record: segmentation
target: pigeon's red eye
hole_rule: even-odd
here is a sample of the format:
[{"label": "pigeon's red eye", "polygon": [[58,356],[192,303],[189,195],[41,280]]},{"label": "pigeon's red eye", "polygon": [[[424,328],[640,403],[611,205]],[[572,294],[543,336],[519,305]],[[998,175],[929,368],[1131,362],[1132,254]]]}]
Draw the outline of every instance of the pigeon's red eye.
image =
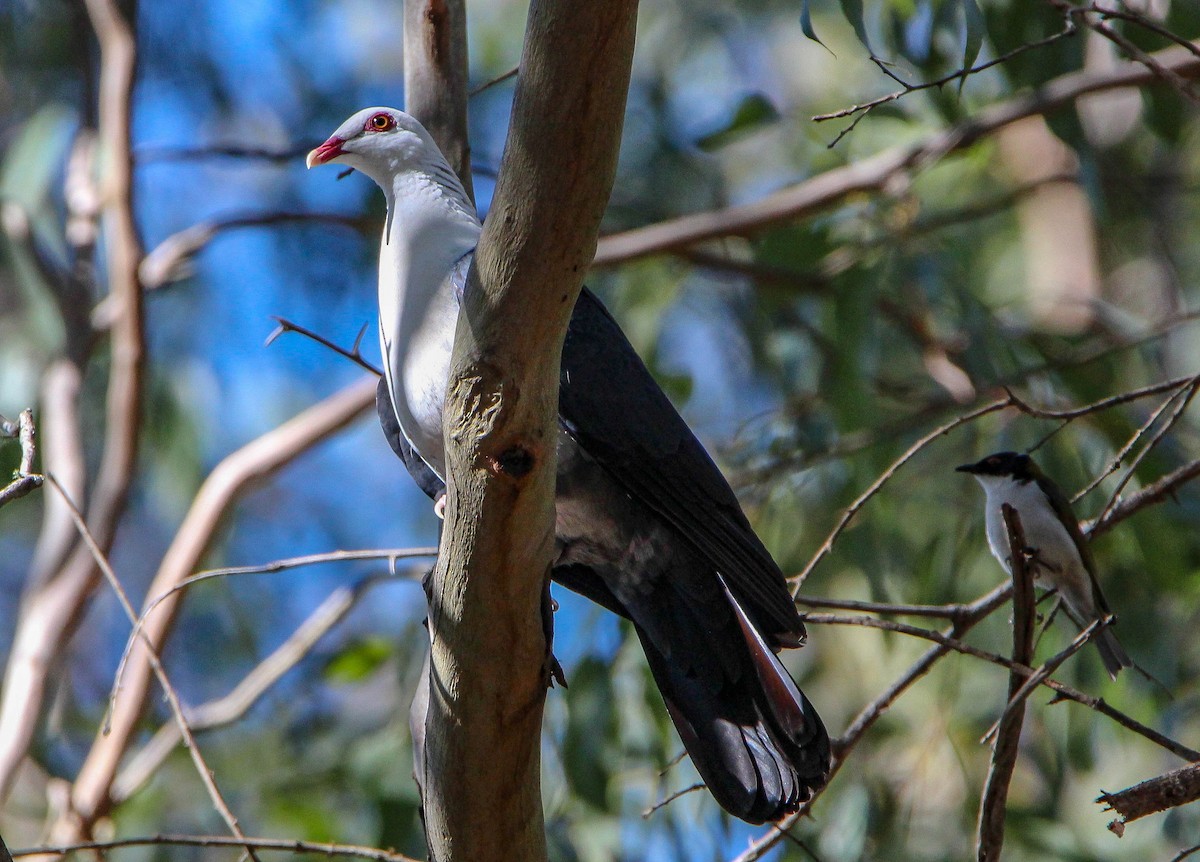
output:
[{"label": "pigeon's red eye", "polygon": [[384,113],[377,113],[368,120],[366,126],[366,130],[371,131],[384,131],[389,130],[395,127],[395,120],[391,115]]}]

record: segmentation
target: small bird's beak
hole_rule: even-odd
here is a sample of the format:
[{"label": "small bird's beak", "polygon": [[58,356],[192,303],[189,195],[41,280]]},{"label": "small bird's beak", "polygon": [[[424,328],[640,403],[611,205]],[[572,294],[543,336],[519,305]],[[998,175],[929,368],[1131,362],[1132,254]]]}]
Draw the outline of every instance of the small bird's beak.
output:
[{"label": "small bird's beak", "polygon": [[965,464],[957,467],[954,469],[958,472],[972,473],[973,474],[977,472],[975,464]]},{"label": "small bird's beak", "polygon": [[346,142],[337,136],[333,136],[309,153],[306,158],[306,166],[310,169],[315,166],[327,163],[343,154],[342,146]]}]

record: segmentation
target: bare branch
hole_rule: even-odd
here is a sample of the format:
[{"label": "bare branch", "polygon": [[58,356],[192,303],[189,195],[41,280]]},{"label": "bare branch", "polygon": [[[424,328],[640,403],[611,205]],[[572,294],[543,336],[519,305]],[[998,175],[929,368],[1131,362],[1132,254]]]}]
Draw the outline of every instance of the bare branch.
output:
[{"label": "bare branch", "polygon": [[[131,109],[137,49],[131,22],[126,20],[116,0],[86,0],[86,7],[100,44],[99,141],[107,171],[101,182],[102,220],[106,238],[108,301],[114,306],[104,448],[92,498],[88,507],[88,526],[102,552],[108,553],[135,471],[140,432],[145,342],[142,288],[137,275],[143,248],[134,217],[131,142]],[[88,582],[95,578],[95,564],[88,548],[79,548],[62,577]]]},{"label": "bare branch", "polygon": [[[115,0],[86,0],[85,6],[100,45],[99,144],[105,155],[100,197],[104,202],[101,215],[106,239],[107,282],[114,315],[111,340],[104,443],[98,473],[87,516],[89,532],[105,554],[113,540],[135,470],[140,431],[145,342],[141,284],[136,273],[143,251],[133,212],[132,165],[130,151],[132,93],[137,53],[134,32]],[[32,594],[24,604],[10,654],[0,712],[0,799],[6,797],[16,770],[32,739],[33,723],[27,716],[38,713],[44,696],[46,668],[60,652],[74,628],[86,600],[98,583],[98,565],[86,543],[76,543],[75,549],[44,589]]]},{"label": "bare branch", "polygon": [[[811,118],[815,123],[846,117],[862,112],[867,112],[876,107],[898,99],[910,93],[933,88],[940,88],[951,82],[983,71],[1006,62],[1028,51],[1044,47],[1074,35],[1078,29],[1071,15],[1066,17],[1062,30],[1042,39],[1023,44],[1004,54],[968,69],[962,69],[933,81],[917,84],[910,84],[901,80],[878,62],[876,64],[886,75],[902,85],[902,89],[872,100],[829,113],[815,115]],[[854,128],[854,124],[842,131],[830,146],[834,145]]]},{"label": "bare branch", "polygon": [[796,604],[806,607],[860,611],[861,612],[939,618],[954,621],[969,615],[973,606],[964,604],[928,605],[893,603],[883,603],[853,600],[832,599],[807,596],[798,596],[794,599]]},{"label": "bare branch", "polygon": [[[833,742],[834,757],[829,780],[796,814],[788,816],[756,839],[732,862],[749,862],[760,859],[787,835],[787,831],[811,810],[817,799],[830,785],[834,776],[846,762],[851,751],[873,725],[910,687],[930,670],[935,663],[951,651],[949,645],[938,645],[929,650],[890,686],[862,709],[843,734]],[[1003,604],[1011,593],[1011,582],[1006,582],[966,607],[968,611],[949,629],[948,636],[956,639],[962,637],[977,623]]]},{"label": "bare branch", "polygon": [[19,413],[18,423],[14,423],[0,416],[0,437],[17,437],[21,451],[21,458],[13,480],[5,486],[0,488],[0,507],[14,500],[21,498],[42,485],[43,477],[39,474],[33,473],[33,466],[36,454],[36,432],[30,408]]},{"label": "bare branch", "polygon": [[351,349],[344,348],[312,330],[278,316],[271,316],[279,325],[266,339],[265,345],[269,346],[278,338],[285,333],[292,332],[305,336],[332,351],[348,359],[378,377],[382,375],[382,371],[363,357],[360,350],[361,341],[367,329],[368,324],[364,323],[357,336]]},{"label": "bare branch", "polygon": [[472,98],[480,94],[497,85],[515,77],[519,74],[519,66],[514,66],[507,71],[482,84],[478,85],[469,92],[468,96]]},{"label": "bare branch", "polygon": [[[339,588],[329,595],[283,643],[252,670],[225,696],[188,711],[188,722],[193,732],[197,733],[228,725],[242,717],[266,691],[306,656],[321,638],[342,620],[369,588],[382,578],[376,576],[367,578],[352,586]],[[182,739],[177,724],[169,723],[163,725],[145,746],[134,755],[114,780],[112,794],[114,805],[132,796],[153,775]],[[410,575],[418,573],[421,569],[411,569]]]},{"label": "bare branch", "polygon": [[[184,716],[182,705],[153,646],[143,635],[147,658],[163,690],[183,739],[190,753],[197,771],[217,811],[237,838],[244,838],[238,820],[229,808],[216,783],[215,776],[203,758]],[[94,556],[96,563],[116,595],[123,610],[132,625],[136,625],[137,617],[119,580],[95,539],[91,534],[82,514],[72,500],[66,499],[76,525],[86,546]],[[50,475],[49,479],[52,486],[65,497],[65,491]],[[244,844],[249,857],[258,862],[254,849]],[[76,824],[68,821],[65,825],[68,832],[76,832]]]},{"label": "bare branch", "polygon": [[324,563],[369,560],[388,560],[390,571],[394,572],[396,560],[436,556],[437,548],[352,551],[338,551],[307,555],[279,560],[260,565],[218,568],[195,574],[178,582],[165,592],[147,600],[142,612],[128,639],[116,672],[105,720],[103,724],[106,734],[110,729],[110,717],[116,706],[126,666],[147,619],[160,604],[193,585],[208,580],[246,574],[267,574],[304,566]]},{"label": "bare branch", "polygon": [[[1026,678],[1037,672],[1032,667],[1017,665],[1010,659],[963,642],[958,637],[890,620],[883,620],[872,617],[844,617],[832,614],[807,614],[805,623],[859,626],[905,634],[934,642],[950,649],[1014,671]],[[1200,753],[1145,725],[1113,707],[1101,698],[1086,694],[1052,678],[1046,678],[1041,684],[1055,692],[1059,699],[1069,700],[1091,708],[1186,761],[1200,761]]]},{"label": "bare branch", "polygon": [[467,122],[468,53],[465,0],[405,0],[403,35],[405,105],[407,112],[417,118],[430,133],[461,181],[469,197],[474,200]]},{"label": "bare branch", "polygon": [[1016,403],[1011,395],[1007,398],[994,400],[966,414],[961,415],[925,434],[914,443],[864,490],[842,514],[837,523],[813,556],[799,574],[789,579],[794,596],[816,566],[832,549],[834,543],[856,514],[883,486],[906,463],[926,446],[960,426],[987,414],[1001,410]]},{"label": "bare branch", "polygon": [[[808,217],[836,204],[853,194],[880,190],[888,186],[896,176],[928,166],[1007,125],[1030,116],[1051,113],[1087,94],[1115,89],[1144,86],[1157,80],[1156,74],[1138,63],[1129,62],[1102,73],[1076,72],[1051,80],[1034,91],[980,112],[978,116],[911,145],[894,148],[865,159],[829,171],[753,203],[693,214],[605,237],[599,243],[593,266],[609,266],[649,255],[662,253],[720,237],[750,235],[778,222]],[[1200,77],[1200,58],[1177,46],[1151,55],[1158,64],[1184,78]]]},{"label": "bare branch", "polygon": [[[1158,420],[1161,416],[1179,397],[1183,390],[1182,386],[1175,391],[1148,417],[1114,456],[1108,468],[1100,473],[1072,497],[1071,503],[1077,502],[1097,487],[1107,477],[1118,470],[1139,441]],[[1153,440],[1131,467],[1121,485],[1113,495],[1114,500],[1131,475],[1132,471],[1153,445]],[[1184,386],[1190,384],[1194,387],[1196,379],[1192,378]],[[1105,508],[1111,508],[1111,502]]]},{"label": "bare branch", "polygon": [[[990,768],[983,792],[978,822],[977,855],[979,862],[998,862],[1002,851],[1008,789],[1019,751],[1020,734],[1023,725],[1025,699],[1016,697],[1024,681],[1021,674],[1015,671],[1010,674],[1008,701],[1000,719]],[[1001,508],[1008,535],[1010,568],[1013,585],[1013,662],[1017,665],[1032,664],[1033,639],[1035,624],[1035,606],[1032,573],[1027,563],[1027,544],[1019,515],[1011,505],[1004,503]]]},{"label": "bare branch", "polygon": [[209,847],[252,848],[256,850],[319,854],[327,856],[349,856],[379,862],[418,862],[410,857],[388,851],[362,846],[312,842],[287,839],[251,838],[229,838],[217,836],[159,835],[102,841],[47,845],[14,851],[13,856],[18,858],[28,856],[50,854],[62,855],[83,850],[106,850],[126,847],[155,845]]},{"label": "bare branch", "polygon": [[1114,793],[1103,793],[1094,801],[1105,805],[1119,815],[1119,819],[1112,821],[1107,827],[1119,836],[1123,834],[1125,825],[1143,817],[1193,802],[1200,798],[1200,764],[1194,763]]},{"label": "bare branch", "polygon": [[[1129,466],[1125,474],[1114,490],[1101,514],[1097,517],[1097,521],[1103,521],[1106,515],[1116,506],[1120,499],[1120,493],[1133,476],[1137,468],[1144,459],[1165,436],[1176,423],[1181,419],[1200,387],[1200,377],[1196,377],[1183,393],[1172,413],[1167,420],[1155,433]],[[1162,407],[1169,405],[1171,398]]]},{"label": "bare branch", "polygon": [[253,159],[287,164],[303,160],[307,152],[320,144],[321,140],[314,140],[284,148],[248,147],[241,145],[212,144],[200,147],[146,146],[138,146],[133,155],[138,165],[157,162],[197,161],[225,157],[241,159]]},{"label": "bare branch", "polygon": [[146,291],[156,289],[190,275],[191,260],[221,233],[232,229],[302,223],[337,224],[363,231],[376,225],[376,219],[348,216],[332,213],[296,212],[281,211],[261,214],[233,216],[194,225],[167,237],[145,256],[139,267],[139,276]]},{"label": "bare branch", "polygon": [[641,815],[643,819],[648,819],[656,812],[683,796],[707,788],[703,782],[699,782],[671,793],[667,796],[644,810]]},{"label": "bare branch", "polygon": [[[284,466],[306,450],[346,426],[374,404],[375,380],[368,378],[337,393],[226,457],[206,479],[161,563],[147,596],[161,596],[193,572],[206,552],[230,506],[255,482],[262,480]],[[98,735],[76,779],[71,797],[75,818],[86,828],[109,809],[111,785],[119,762],[136,729],[149,692],[152,667],[144,644],[139,643],[131,655],[123,694],[111,720],[111,733]],[[180,603],[177,592],[162,602],[144,624],[144,632],[150,643],[161,647],[172,628]]]},{"label": "bare branch", "polygon": [[1085,533],[1090,536],[1102,533],[1144,508],[1162,501],[1173,494],[1179,487],[1200,475],[1200,458],[1179,468],[1121,501],[1105,513],[1104,517],[1085,525]]},{"label": "bare branch", "polygon": [[[1067,659],[1085,646],[1091,639],[1096,630],[1113,619],[1111,616],[1103,620],[1094,620],[1074,638],[1068,646],[1042,664],[1033,675],[1026,677],[1017,691],[1010,698],[1000,717],[981,738],[980,742],[986,744],[997,734],[1005,717],[1015,705],[1027,699],[1029,695]],[[1053,617],[1053,613],[1042,630],[1044,632]],[[1056,603],[1054,611],[1056,614],[1058,607]],[[1032,651],[1036,651],[1036,641]]]}]

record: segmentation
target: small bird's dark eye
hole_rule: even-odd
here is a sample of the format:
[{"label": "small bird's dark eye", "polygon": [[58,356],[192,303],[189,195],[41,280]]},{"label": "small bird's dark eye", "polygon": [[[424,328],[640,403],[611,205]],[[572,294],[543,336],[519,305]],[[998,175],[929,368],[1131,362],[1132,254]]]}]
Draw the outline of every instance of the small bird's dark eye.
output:
[{"label": "small bird's dark eye", "polygon": [[367,123],[365,128],[369,131],[384,131],[392,129],[395,125],[395,121],[391,115],[384,113],[379,113],[372,116]]}]

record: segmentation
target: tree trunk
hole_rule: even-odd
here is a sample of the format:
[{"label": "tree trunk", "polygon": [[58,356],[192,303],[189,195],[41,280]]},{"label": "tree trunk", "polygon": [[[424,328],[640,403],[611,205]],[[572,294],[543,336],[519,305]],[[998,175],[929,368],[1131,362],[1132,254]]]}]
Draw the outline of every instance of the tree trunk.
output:
[{"label": "tree trunk", "polygon": [[632,55],[636,15],[636,0],[590,3],[537,0],[531,5],[512,122],[490,215],[481,240],[458,325],[445,420],[448,484],[445,531],[429,594],[432,664],[426,732],[424,810],[431,857],[437,861],[541,860],[546,856],[540,789],[541,718],[548,679],[549,649],[542,621],[553,543],[553,500],[556,462],[558,369],[563,338],[584,274],[594,254],[600,222],[614,176]]}]

